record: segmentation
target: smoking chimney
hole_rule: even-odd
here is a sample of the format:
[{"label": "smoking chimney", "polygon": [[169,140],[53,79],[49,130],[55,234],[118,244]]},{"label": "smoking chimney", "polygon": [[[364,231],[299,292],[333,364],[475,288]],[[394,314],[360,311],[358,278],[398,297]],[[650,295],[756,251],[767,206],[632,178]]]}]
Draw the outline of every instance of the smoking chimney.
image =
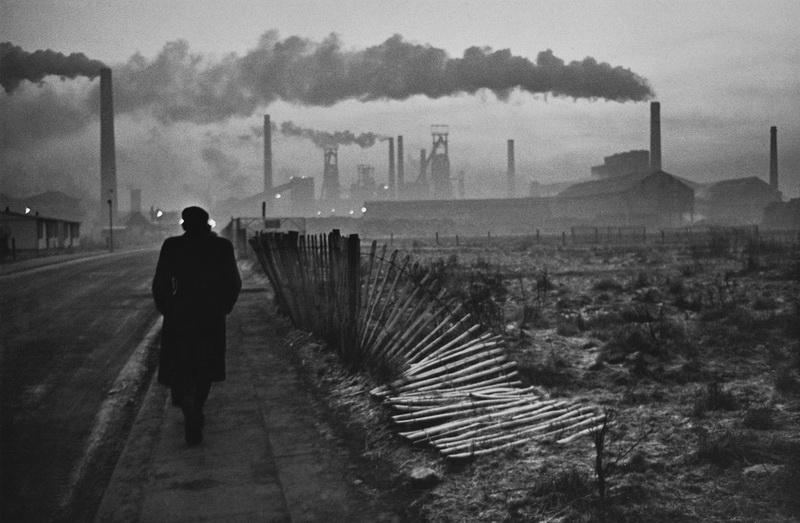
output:
[{"label": "smoking chimney", "polygon": [[777,127],[773,125],[770,129],[770,186],[777,190],[779,189],[778,174],[778,166],[777,143]]},{"label": "smoking chimney", "polygon": [[118,210],[117,184],[115,154],[114,116],[112,85],[112,71],[108,68],[100,68],[100,155],[101,207],[104,211],[108,208],[107,200],[112,200],[112,214],[116,217]]},{"label": "smoking chimney", "polygon": [[651,102],[650,140],[650,168],[651,172],[662,171],[661,144],[660,111],[660,102]]},{"label": "smoking chimney", "polygon": [[273,189],[273,173],[272,158],[271,135],[271,128],[270,115],[265,115],[264,118],[264,191],[267,197],[267,201],[271,201],[271,193]]},{"label": "smoking chimney", "polygon": [[507,142],[507,169],[508,191],[508,198],[512,197],[515,191],[515,168],[514,145],[514,140],[510,138]]},{"label": "smoking chimney", "polygon": [[395,163],[394,138],[390,137],[388,138],[389,146],[389,171],[388,175],[389,195],[390,199],[396,199],[396,192],[395,169]]},{"label": "smoking chimney", "polygon": [[404,163],[403,140],[403,136],[399,135],[397,139],[397,195],[400,200],[403,196],[404,184]]}]

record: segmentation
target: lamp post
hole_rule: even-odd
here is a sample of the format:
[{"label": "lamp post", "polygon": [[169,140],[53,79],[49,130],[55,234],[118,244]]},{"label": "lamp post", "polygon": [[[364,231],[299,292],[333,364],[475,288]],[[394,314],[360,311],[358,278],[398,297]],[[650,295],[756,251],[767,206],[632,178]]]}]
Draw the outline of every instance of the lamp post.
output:
[{"label": "lamp post", "polygon": [[113,200],[108,198],[107,202],[109,209],[109,240],[110,252],[114,252],[113,239]]}]

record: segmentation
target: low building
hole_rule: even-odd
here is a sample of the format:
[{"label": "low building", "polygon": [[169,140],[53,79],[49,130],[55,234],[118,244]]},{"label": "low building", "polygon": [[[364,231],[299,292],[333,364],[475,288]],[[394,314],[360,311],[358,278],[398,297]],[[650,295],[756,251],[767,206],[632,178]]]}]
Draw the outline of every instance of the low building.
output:
[{"label": "low building", "polygon": [[795,198],[785,202],[777,201],[769,203],[764,210],[764,216],[761,224],[766,228],[771,229],[787,229],[796,231],[800,231],[800,198]]},{"label": "low building", "polygon": [[633,150],[628,152],[618,153],[604,158],[604,164],[591,167],[591,175],[603,178],[627,175],[649,171],[650,165],[650,157],[649,150]]},{"label": "low building", "polygon": [[40,216],[36,214],[12,212],[8,208],[0,214],[0,245],[5,253],[13,248],[17,250],[33,250],[64,249],[78,246],[80,242],[80,222]]},{"label": "low building", "polygon": [[395,225],[405,222],[406,228],[420,232],[429,231],[457,234],[485,234],[489,232],[499,234],[529,234],[537,229],[551,226],[550,198],[507,198],[500,199],[418,200],[402,201],[382,200],[366,202],[363,218],[367,225],[373,228],[383,222],[390,229]]},{"label": "low building", "polygon": [[737,225],[748,225],[761,223],[766,207],[773,202],[780,202],[782,198],[780,191],[758,177],[749,177],[720,181],[709,186],[703,191],[698,193],[698,213],[703,215],[708,222],[715,223]]},{"label": "low building", "polygon": [[694,220],[694,190],[677,177],[662,171],[656,171],[614,176],[576,184],[564,190],[555,197],[552,205],[553,217],[566,223],[599,225],[652,226],[677,226]]}]

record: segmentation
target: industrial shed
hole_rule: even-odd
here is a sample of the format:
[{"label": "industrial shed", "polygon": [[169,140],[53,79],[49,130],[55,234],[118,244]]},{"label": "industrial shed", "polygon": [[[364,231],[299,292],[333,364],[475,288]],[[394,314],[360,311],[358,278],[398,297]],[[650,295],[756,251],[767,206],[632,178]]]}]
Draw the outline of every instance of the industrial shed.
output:
[{"label": "industrial shed", "polygon": [[553,217],[563,222],[598,225],[676,226],[689,221],[693,221],[694,209],[694,190],[676,176],[660,171],[637,173],[610,177],[576,184],[564,190],[555,197],[552,205]]},{"label": "industrial shed", "polygon": [[720,181],[709,186],[705,190],[698,193],[698,213],[704,216],[709,222],[729,224],[757,224],[761,223],[766,208],[770,203],[781,201],[781,192],[756,176],[750,177]]},{"label": "industrial shed", "polygon": [[44,217],[34,214],[17,213],[7,209],[0,214],[0,243],[4,252],[11,250],[12,245],[18,250],[33,250],[64,249],[78,246],[80,241],[80,222],[75,221]]}]

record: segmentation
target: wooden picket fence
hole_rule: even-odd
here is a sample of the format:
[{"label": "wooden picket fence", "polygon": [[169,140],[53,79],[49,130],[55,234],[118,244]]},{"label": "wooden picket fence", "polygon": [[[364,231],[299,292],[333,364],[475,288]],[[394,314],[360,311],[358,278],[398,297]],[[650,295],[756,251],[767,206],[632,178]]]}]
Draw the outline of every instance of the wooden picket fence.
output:
[{"label": "wooden picket fence", "polygon": [[313,333],[333,348],[352,369],[369,372],[382,383],[370,392],[395,410],[394,420],[403,436],[414,442],[429,442],[447,457],[460,458],[484,454],[536,441],[570,442],[588,433],[606,418],[594,408],[566,400],[552,400],[533,387],[524,388],[513,362],[508,357],[502,336],[489,334],[462,312],[460,302],[445,299],[446,294],[429,272],[420,277],[419,267],[406,256],[401,260],[397,249],[387,256],[387,246],[372,242],[368,255],[362,258],[359,235],[342,236],[335,230],[327,235],[301,235],[297,233],[259,233],[249,241],[274,289],[277,302],[296,327]]}]

